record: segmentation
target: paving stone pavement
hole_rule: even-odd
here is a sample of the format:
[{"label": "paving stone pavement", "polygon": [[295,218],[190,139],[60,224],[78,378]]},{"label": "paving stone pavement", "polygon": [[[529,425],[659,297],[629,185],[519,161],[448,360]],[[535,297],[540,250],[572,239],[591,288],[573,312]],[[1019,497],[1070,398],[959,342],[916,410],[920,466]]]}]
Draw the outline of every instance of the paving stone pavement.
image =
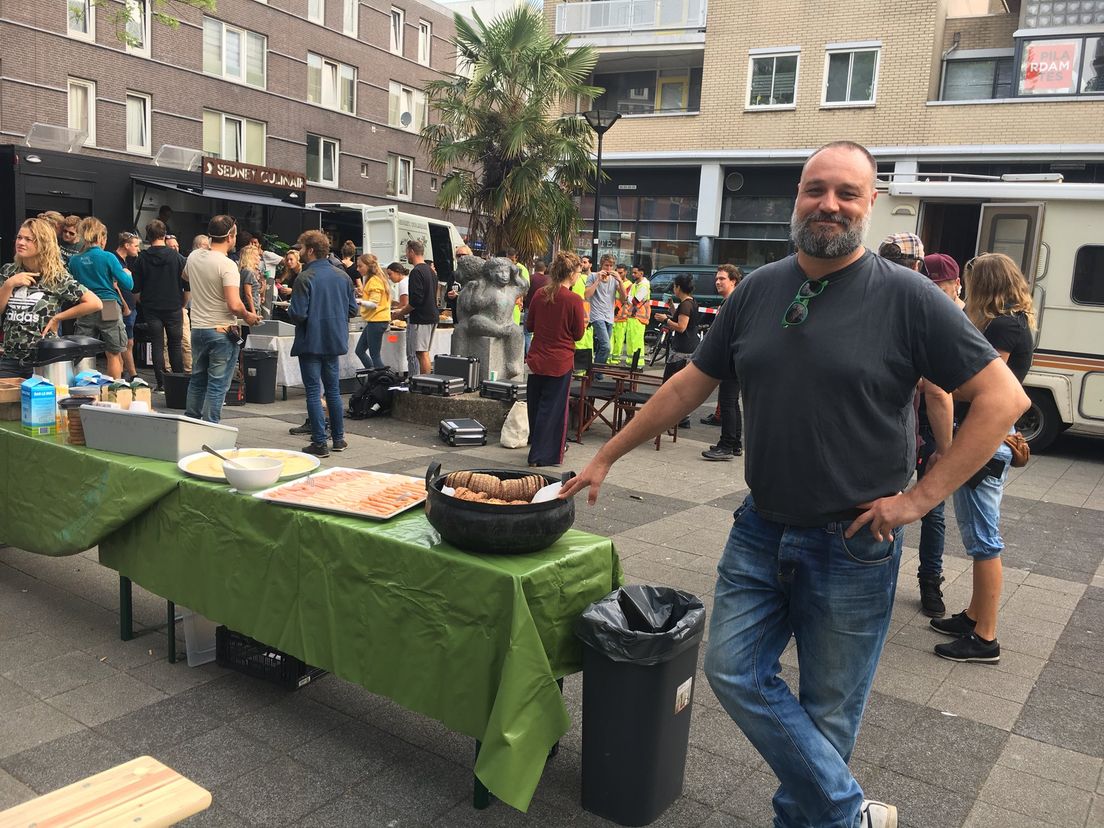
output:
[{"label": "paving stone pavement", "polygon": [[[497,803],[484,812],[470,807],[473,743],[436,723],[331,675],[292,694],[212,665],[196,668],[164,661],[163,601],[135,588],[135,622],[147,630],[130,643],[117,640],[117,583],[114,573],[99,566],[95,550],[55,560],[0,546],[0,810],[147,752],[213,791],[214,804],[188,826],[608,826],[580,807],[581,676],[568,677],[563,691],[574,723],[547,769],[527,815]],[[907,828],[1019,828],[1029,826],[1104,827],[1104,442],[1065,437],[1049,452],[1009,476],[1002,529],[1007,542],[999,666],[960,665],[935,658],[930,649],[940,640],[919,610],[915,578],[915,528],[909,530],[892,624],[852,765],[868,796],[895,803]],[[718,433],[695,419],[677,441],[639,448],[614,467],[596,507],[579,506],[576,527],[613,537],[629,582],[666,584],[694,592],[711,608],[715,569],[734,510],[745,491],[742,461],[707,463],[698,455]],[[769,826],[775,777],[717,703],[699,669],[683,797],[659,820],[663,826]],[[448,470],[476,464],[525,466],[525,453],[494,446],[449,450],[425,427],[388,420],[347,422],[349,451],[323,461],[325,466],[353,466],[420,474],[436,459]],[[240,445],[300,446],[287,427],[302,422],[304,403],[294,393],[290,401],[225,410],[225,421],[240,428]],[[964,607],[970,592],[969,570],[949,508],[945,593],[950,611]],[[565,468],[580,469],[604,439],[595,431],[570,448]],[[783,675],[795,688],[799,677],[793,648],[783,656]]]}]

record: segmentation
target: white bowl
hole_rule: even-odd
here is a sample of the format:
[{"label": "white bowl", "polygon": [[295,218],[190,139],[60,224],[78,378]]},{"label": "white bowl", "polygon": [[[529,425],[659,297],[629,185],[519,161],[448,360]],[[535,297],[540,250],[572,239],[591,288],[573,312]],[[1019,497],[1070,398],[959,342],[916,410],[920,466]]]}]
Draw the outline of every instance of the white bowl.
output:
[{"label": "white bowl", "polygon": [[223,463],[223,470],[227,480],[232,487],[241,491],[251,491],[263,489],[275,484],[279,478],[283,468],[283,460],[278,458],[260,457],[242,457],[234,460],[234,465],[227,463]]}]

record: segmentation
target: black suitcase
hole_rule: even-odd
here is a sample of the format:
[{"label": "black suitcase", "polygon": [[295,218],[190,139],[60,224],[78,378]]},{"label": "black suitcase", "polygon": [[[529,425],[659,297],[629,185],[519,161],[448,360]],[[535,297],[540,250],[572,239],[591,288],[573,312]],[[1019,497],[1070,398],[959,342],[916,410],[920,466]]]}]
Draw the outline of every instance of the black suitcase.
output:
[{"label": "black suitcase", "polygon": [[483,380],[480,386],[480,396],[484,398],[512,402],[527,400],[527,383],[504,381]]},{"label": "black suitcase", "polygon": [[442,442],[454,447],[464,445],[487,445],[487,429],[475,419],[465,418],[441,420],[439,427],[439,434]]},{"label": "black suitcase", "polygon": [[465,389],[464,379],[460,377],[431,374],[413,376],[410,381],[409,386],[411,392],[430,395],[450,397],[464,393]]},{"label": "black suitcase", "polygon": [[480,363],[478,358],[449,355],[436,355],[433,361],[433,373],[437,375],[454,376],[463,378],[466,385],[465,391],[473,391],[479,387],[480,381]]}]

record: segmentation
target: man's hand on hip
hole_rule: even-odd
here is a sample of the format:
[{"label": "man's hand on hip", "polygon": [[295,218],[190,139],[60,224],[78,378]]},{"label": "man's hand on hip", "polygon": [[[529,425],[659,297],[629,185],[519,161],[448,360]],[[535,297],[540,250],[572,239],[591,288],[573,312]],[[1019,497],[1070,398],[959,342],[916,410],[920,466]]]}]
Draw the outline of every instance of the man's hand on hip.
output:
[{"label": "man's hand on hip", "polygon": [[898,527],[902,527],[923,517],[930,510],[917,502],[911,491],[859,504],[865,511],[854,520],[845,532],[845,538],[852,538],[863,526],[868,524],[872,535],[879,541],[893,541],[893,530]]}]

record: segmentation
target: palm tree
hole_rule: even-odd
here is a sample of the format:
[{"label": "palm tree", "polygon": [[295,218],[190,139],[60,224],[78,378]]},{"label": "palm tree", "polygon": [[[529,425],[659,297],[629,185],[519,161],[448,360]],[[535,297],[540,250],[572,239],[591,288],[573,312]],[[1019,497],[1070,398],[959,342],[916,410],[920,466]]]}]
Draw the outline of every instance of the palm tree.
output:
[{"label": "palm tree", "polygon": [[590,189],[595,171],[590,152],[593,135],[583,119],[562,113],[562,101],[596,97],[603,91],[588,84],[597,56],[589,46],[571,50],[566,39],[550,35],[541,14],[526,3],[486,24],[476,14],[474,25],[457,14],[454,43],[460,65],[471,70],[428,83],[426,94],[439,119],[422,130],[421,139],[434,169],[445,174],[437,202],[443,209],[471,211],[469,228],[473,237],[482,237],[492,252],[512,245],[526,259],[544,249],[550,234],[563,246],[572,246],[581,220],[573,196],[577,191]]}]

